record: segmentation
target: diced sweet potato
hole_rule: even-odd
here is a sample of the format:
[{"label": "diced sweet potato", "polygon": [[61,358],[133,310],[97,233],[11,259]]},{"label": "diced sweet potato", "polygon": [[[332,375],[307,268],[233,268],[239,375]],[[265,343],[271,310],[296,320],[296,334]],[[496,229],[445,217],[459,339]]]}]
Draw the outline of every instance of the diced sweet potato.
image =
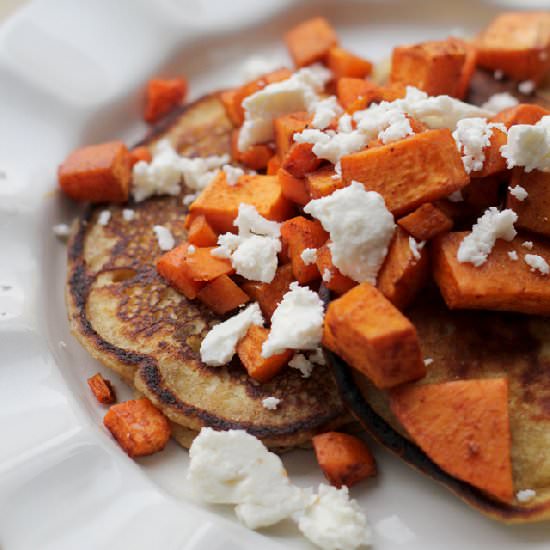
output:
[{"label": "diced sweet potato", "polygon": [[550,111],[537,104],[520,103],[520,104],[502,111],[490,119],[491,122],[502,123],[508,128],[514,125],[523,124],[534,125],[544,116],[550,115]]},{"label": "diced sweet potato", "polygon": [[258,302],[263,314],[266,319],[270,319],[273,313],[282,299],[283,295],[288,291],[290,285],[295,279],[293,275],[291,263],[279,267],[276,272],[274,279],[271,283],[265,283],[249,281],[245,281],[243,285],[243,289],[254,301]]},{"label": "diced sweet potato", "polygon": [[249,296],[227,275],[223,275],[208,283],[197,293],[197,298],[214,312],[219,315],[223,315],[246,303],[250,300]]},{"label": "diced sweet potato", "polygon": [[328,21],[322,17],[315,17],[300,24],[291,29],[285,36],[285,43],[294,62],[297,67],[302,67],[320,61],[325,61],[331,48],[338,44],[338,39],[334,30]]},{"label": "diced sweet potato", "polygon": [[332,194],[335,191],[345,186],[340,177],[335,177],[335,170],[331,167],[323,167],[316,171],[307,174],[305,179],[306,189],[311,199],[315,199]]},{"label": "diced sweet potato", "polygon": [[233,222],[238,214],[238,208],[241,203],[247,203],[253,205],[261,216],[271,220],[282,221],[290,217],[293,211],[292,203],[283,196],[281,186],[276,176],[258,175],[245,175],[234,185],[227,185],[223,172],[220,172],[191,205],[189,210],[192,215],[203,214],[214,230],[220,233],[234,231]]},{"label": "diced sweet potato", "polygon": [[311,199],[306,187],[306,180],[303,178],[292,176],[287,170],[280,168],[277,173],[277,177],[280,184],[283,196],[287,199],[301,206],[303,206],[308,203]]},{"label": "diced sweet potato", "polygon": [[[550,315],[550,285],[547,277],[532,271],[523,259],[526,253],[542,256],[546,261],[550,261],[550,244],[530,238],[534,243],[533,250],[527,250],[520,245],[524,240],[517,236],[512,242],[497,240],[493,249],[486,262],[477,268],[472,263],[460,263],[457,258],[457,252],[460,244],[468,232],[453,232],[438,237],[433,241],[432,257],[434,276],[447,305],[451,309],[479,309],[513,311],[542,315]],[[513,261],[508,255],[508,251],[515,251],[520,259]]]},{"label": "diced sweet potato", "polygon": [[157,121],[172,110],[184,100],[187,94],[188,84],[186,78],[160,79],[156,78],[148,81],[146,91],[146,100],[144,112],[144,120],[149,123],[153,123]]},{"label": "diced sweet potato", "polygon": [[428,280],[429,274],[429,258],[427,246],[418,249],[418,259],[415,255],[410,245],[410,236],[402,229],[398,227],[390,246],[385,261],[380,270],[377,282],[377,289],[396,307],[402,310],[412,303],[418,293]]},{"label": "diced sweet potato", "polygon": [[397,83],[414,86],[425,91],[430,95],[447,95],[456,96],[459,91],[459,84],[463,87],[461,80],[466,59],[466,47],[462,40],[451,38],[444,41],[430,41],[408,46],[401,46],[393,49],[390,79],[392,83]]},{"label": "diced sweet potato", "polygon": [[538,83],[550,68],[550,12],[508,12],[498,15],[477,38],[476,45],[478,56],[478,65],[491,70],[501,70],[509,77],[516,80],[532,80]]},{"label": "diced sweet potato", "polygon": [[191,221],[188,233],[188,243],[201,247],[215,246],[217,243],[218,235],[209,224],[203,215],[198,215]]},{"label": "diced sweet potato", "polygon": [[317,250],[317,258],[316,262],[319,273],[323,276],[327,270],[331,277],[323,281],[323,284],[329,289],[339,295],[343,294],[358,284],[357,282],[341,273],[339,269],[333,264],[330,250],[327,243],[325,244]]},{"label": "diced sweet potato", "polygon": [[87,379],[88,386],[89,386],[97,401],[101,404],[113,404],[116,400],[116,393],[110,381],[104,378],[100,373],[96,373],[95,375]]},{"label": "diced sweet potato", "polygon": [[281,161],[285,158],[290,148],[294,143],[293,137],[295,133],[299,133],[303,131],[311,120],[311,115],[306,112],[298,112],[278,117],[274,120],[274,132],[277,155]]},{"label": "diced sweet potato", "polygon": [[364,78],[372,73],[372,63],[367,60],[355,55],[344,49],[339,47],[333,47],[328,51],[327,66],[332,72],[335,78],[349,77],[352,78]]},{"label": "diced sweet potato", "polygon": [[339,102],[346,111],[353,112],[357,110],[366,108],[370,103],[382,101],[383,97],[383,92],[381,87],[370,81],[359,78],[342,77],[337,80],[336,87],[336,94]]},{"label": "diced sweet potato", "polygon": [[290,259],[294,276],[302,285],[320,277],[319,271],[315,263],[306,265],[301,257],[302,252],[307,248],[319,249],[328,239],[329,235],[322,227],[319,221],[315,220],[309,220],[301,216],[299,216],[284,222],[281,227],[281,241],[287,248]]},{"label": "diced sweet potato", "polygon": [[507,143],[507,134],[498,128],[493,128],[490,140],[490,145],[484,148],[483,151],[485,158],[482,169],[478,171],[471,171],[471,177],[484,177],[493,175],[506,170],[506,161],[500,152],[500,148]]},{"label": "diced sweet potato", "polygon": [[315,171],[323,161],[312,152],[313,145],[308,143],[294,143],[288,151],[282,162],[282,168],[296,178],[303,178],[307,173]]},{"label": "diced sweet potato", "polygon": [[363,479],[376,475],[377,469],[374,457],[364,442],[357,437],[346,433],[326,432],[313,437],[312,442],[318,463],[325,476],[330,484],[339,488],[343,486],[351,487]]},{"label": "diced sweet potato", "polygon": [[240,130],[235,129],[232,134],[232,156],[234,161],[242,164],[250,169],[259,171],[265,169],[269,160],[273,155],[273,151],[267,144],[254,144],[244,151],[240,151],[238,147],[238,137]]},{"label": "diced sweet potato", "polygon": [[103,421],[105,426],[128,455],[132,458],[149,455],[160,451],[166,446],[171,434],[171,430],[169,422],[165,415],[146,398],[140,398],[113,405],[106,414]]},{"label": "diced sweet potato", "polygon": [[455,91],[455,96],[460,99],[464,99],[468,94],[470,86],[470,83],[475,72],[477,64],[477,49],[468,43],[464,43],[466,55],[461,75]]},{"label": "diced sweet potato", "polygon": [[226,111],[226,113],[229,119],[234,126],[240,126],[242,123],[241,117],[242,115],[242,110],[238,109],[237,110],[235,98],[237,92],[234,88],[229,90],[226,90],[220,93],[220,99]]},{"label": "diced sweet potato", "polygon": [[421,241],[425,241],[430,239],[441,233],[448,232],[452,228],[453,222],[445,213],[431,203],[425,203],[413,212],[402,218],[397,221],[398,225],[404,229],[417,240]]},{"label": "diced sweet potato", "polygon": [[422,357],[416,330],[412,323],[381,294],[376,288],[365,282],[352,289],[329,305],[325,318],[324,327],[323,344],[344,359],[354,368],[367,376],[378,389],[385,389],[426,376],[426,370]]},{"label": "diced sweet potato", "polygon": [[59,184],[63,192],[71,198],[78,201],[103,202],[124,202],[128,200],[128,194],[131,172],[131,156],[123,142],[113,141],[101,144],[83,147],[72,152],[59,167],[58,172]]},{"label": "diced sweet potato", "polygon": [[243,365],[247,371],[250,377],[262,383],[268,382],[270,380],[287,365],[288,361],[293,357],[293,350],[288,350],[272,356],[266,359],[261,356],[262,345],[267,340],[269,333],[268,329],[253,324],[249,329],[246,335],[237,345],[237,353]]},{"label": "diced sweet potato", "polygon": [[345,156],[341,159],[343,182],[349,185],[353,179],[364,184],[366,189],[376,191],[382,195],[389,210],[395,215],[400,215],[410,211],[424,203],[444,197],[462,188],[470,181],[464,169],[463,164],[449,129],[437,129],[423,132],[392,143]]},{"label": "diced sweet potato", "polygon": [[518,220],[515,225],[520,228],[535,232],[545,236],[550,236],[550,173],[535,170],[526,174],[522,168],[515,168],[510,182],[510,188],[520,185],[527,191],[528,195],[523,201],[520,201],[508,191],[507,196],[507,207],[514,210],[518,216]]},{"label": "diced sweet potato", "polygon": [[269,159],[266,170],[267,175],[276,175],[281,166],[281,162],[278,155],[276,154]]},{"label": "diced sweet potato", "polygon": [[500,191],[503,181],[507,179],[507,175],[503,177],[496,173],[495,175],[481,178],[476,177],[472,177],[469,184],[461,190],[464,201],[455,204],[467,209],[476,220],[489,206],[497,206],[500,201]]},{"label": "diced sweet potato", "polygon": [[417,385],[407,385],[390,391],[390,404],[392,411],[417,445],[437,464],[449,474],[478,488],[501,501],[510,502],[513,497],[513,484],[511,458],[511,436],[508,409],[508,382],[506,378],[489,378],[451,381],[437,384]]},{"label": "diced sweet potato", "polygon": [[182,266],[187,275],[194,281],[202,281],[207,282],[212,281],[223,275],[229,275],[235,273],[229,259],[213,256],[211,253],[215,247],[195,247],[194,251],[190,253],[188,244],[184,242],[183,246],[187,245],[186,256]]},{"label": "diced sweet potato", "polygon": [[147,162],[145,163],[150,163],[152,159],[152,155],[150,149],[146,146],[140,146],[135,148],[130,151],[130,164],[132,168],[137,162],[142,161]]}]

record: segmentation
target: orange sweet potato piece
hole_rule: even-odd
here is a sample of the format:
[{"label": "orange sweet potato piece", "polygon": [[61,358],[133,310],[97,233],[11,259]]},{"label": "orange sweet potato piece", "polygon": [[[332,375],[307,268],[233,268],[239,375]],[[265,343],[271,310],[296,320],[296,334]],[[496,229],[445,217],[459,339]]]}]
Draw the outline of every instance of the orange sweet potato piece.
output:
[{"label": "orange sweet potato piece", "polygon": [[148,81],[146,91],[146,100],[143,117],[146,122],[152,123],[157,121],[172,110],[184,100],[187,94],[188,88],[188,84],[185,78],[162,79],[156,78]]},{"label": "orange sweet potato piece", "polygon": [[211,253],[215,247],[195,247],[194,252],[190,252],[187,243],[179,246],[187,245],[186,255],[182,267],[185,273],[194,281],[201,281],[208,282],[224,275],[229,275],[235,273],[229,259],[213,256]]},{"label": "orange sweet potato piece", "polygon": [[385,261],[380,270],[377,281],[377,289],[396,307],[402,310],[412,303],[417,294],[426,283],[429,277],[429,259],[428,250],[425,246],[418,250],[419,258],[415,257],[410,245],[409,236],[403,229],[398,228],[390,246]]},{"label": "orange sweet potato piece", "polygon": [[390,391],[390,404],[392,411],[417,445],[437,464],[449,474],[478,488],[501,501],[510,502],[513,497],[513,486],[511,456],[511,436],[508,411],[508,382],[506,378],[488,378],[452,381],[437,384],[409,385]]},{"label": "orange sweet potato piece", "polygon": [[342,77],[337,80],[336,87],[336,94],[339,102],[346,111],[351,112],[356,110],[363,109],[371,103],[383,100],[383,92],[381,87],[370,81],[359,78]]},{"label": "orange sweet potato piece", "polygon": [[445,213],[431,203],[425,203],[413,212],[402,218],[397,221],[398,225],[404,229],[417,240],[422,241],[428,240],[441,233],[448,232],[452,228],[453,222]]},{"label": "orange sweet potato piece", "polygon": [[228,185],[224,175],[221,171],[190,206],[190,215],[203,214],[214,230],[220,233],[234,231],[233,222],[238,214],[238,208],[241,203],[247,203],[255,206],[259,214],[268,219],[279,221],[283,221],[292,215],[293,209],[292,203],[283,196],[281,186],[276,176],[258,175],[245,175],[234,185]]},{"label": "orange sweet potato piece", "polygon": [[282,162],[282,168],[296,178],[303,178],[307,173],[315,171],[320,166],[322,159],[318,158],[312,151],[313,145],[308,143],[294,143],[288,151]]},{"label": "orange sweet potato piece", "polygon": [[219,315],[223,315],[248,302],[250,298],[228,275],[222,275],[206,284],[197,294],[197,298],[214,312]]},{"label": "orange sweet potato piece", "polygon": [[289,52],[296,66],[301,67],[320,61],[325,61],[331,48],[338,44],[338,39],[334,30],[328,21],[322,17],[315,17],[300,24],[291,29],[285,36],[285,42]]},{"label": "orange sweet potato piece", "polygon": [[233,125],[234,126],[240,126],[242,123],[241,115],[242,117],[242,111],[236,107],[236,101],[235,99],[237,91],[234,88],[229,90],[225,90],[220,93],[220,99],[226,111],[227,116]]},{"label": "orange sweet potato piece", "polygon": [[294,143],[293,137],[295,133],[299,133],[303,131],[311,120],[311,115],[306,112],[297,112],[277,117],[274,121],[274,130],[276,149],[278,156],[281,161],[285,158],[290,148]]},{"label": "orange sweet potato piece", "polygon": [[269,330],[263,327],[252,325],[245,336],[237,345],[237,353],[243,365],[247,371],[250,377],[262,383],[268,382],[286,365],[293,355],[293,350],[287,350],[279,354],[274,355],[266,359],[261,356],[262,345],[266,341],[269,334]]},{"label": "orange sweet potato piece", "polygon": [[462,188],[470,181],[464,169],[461,158],[449,129],[439,129],[426,131],[389,144],[372,148],[345,156],[341,159],[343,182],[349,185],[353,179],[363,183],[366,189],[376,191],[382,195],[389,210],[397,216],[410,211],[424,203],[444,197]]},{"label": "orange sweet potato piece", "polygon": [[[533,250],[528,250],[520,245],[525,240],[517,236],[511,243],[498,239],[486,262],[477,268],[472,263],[459,263],[456,256],[460,244],[468,232],[453,232],[438,237],[433,241],[432,252],[433,273],[447,306],[451,309],[479,309],[513,311],[542,315],[550,315],[550,287],[548,277],[531,271],[523,259],[526,253],[539,255],[550,262],[550,244],[531,238],[534,243]],[[510,260],[508,251],[515,251],[520,258],[516,261]]]},{"label": "orange sweet potato piece", "polygon": [[104,378],[100,373],[96,373],[95,375],[87,379],[87,383],[95,397],[100,404],[113,404],[116,400],[116,393],[110,381]]},{"label": "orange sweet potato piece", "polygon": [[277,171],[278,180],[281,186],[283,196],[287,199],[301,206],[303,206],[308,203],[311,199],[306,187],[306,182],[304,178],[296,177],[292,175],[287,171],[282,168]]},{"label": "orange sweet potato piece", "polygon": [[327,243],[317,249],[317,259],[316,261],[317,267],[322,277],[327,269],[330,276],[328,281],[324,280],[323,283],[327,288],[339,295],[343,294],[358,284],[352,279],[342,274],[338,268],[333,264],[330,250]]},{"label": "orange sweet potato piece", "polygon": [[275,277],[271,283],[265,283],[249,281],[245,281],[243,285],[243,289],[254,301],[258,302],[263,314],[266,319],[270,319],[273,313],[282,299],[283,295],[288,291],[290,285],[295,279],[293,275],[291,263],[280,266],[277,270]]},{"label": "orange sweet potato piece", "polygon": [[426,370],[422,357],[415,326],[373,286],[365,282],[355,287],[339,298],[331,302],[327,310],[324,323],[325,327],[323,338],[323,344],[341,357],[354,368],[367,376],[378,389],[385,389],[426,376]]},{"label": "orange sweet potato piece", "polygon": [[550,12],[507,12],[498,15],[477,38],[476,43],[478,58],[478,66],[493,70],[500,70],[513,79],[521,81],[526,80],[540,81],[550,68]]},{"label": "orange sweet potato piece", "polygon": [[306,265],[301,257],[302,252],[307,248],[319,249],[327,240],[329,236],[327,232],[323,229],[319,221],[315,220],[309,220],[301,216],[299,216],[284,222],[281,226],[281,241],[287,248],[291,263],[294,276],[302,285],[320,277],[316,263]]},{"label": "orange sweet potato piece", "polygon": [[468,94],[470,86],[470,83],[475,72],[477,64],[477,49],[470,44],[464,42],[464,44],[466,55],[461,75],[456,87],[455,96],[460,99],[464,99]]},{"label": "orange sweet potato piece", "polygon": [[336,432],[326,432],[313,437],[312,442],[318,463],[325,476],[331,485],[339,488],[344,485],[350,487],[364,479],[376,475],[377,469],[374,457],[364,442],[357,437],[349,434]]},{"label": "orange sweet potato piece", "polygon": [[269,159],[266,170],[267,175],[276,175],[281,166],[281,162],[278,155],[276,154]]},{"label": "orange sweet potato piece", "polygon": [[128,192],[131,174],[131,156],[123,142],[113,141],[101,144],[83,147],[72,152],[59,167],[58,172],[59,184],[63,192],[71,198],[78,201],[103,202],[124,202],[128,200]]},{"label": "orange sweet potato piece", "polygon": [[238,148],[238,137],[240,129],[234,129],[232,136],[232,156],[234,161],[240,163],[253,170],[264,170],[267,166],[268,161],[272,157],[273,153],[272,149],[267,144],[256,144],[251,146],[245,151],[240,151]]},{"label": "orange sweet potato piece", "polygon": [[520,103],[520,104],[502,111],[490,119],[491,122],[503,123],[508,128],[514,125],[523,124],[534,125],[544,116],[550,115],[550,111],[537,104]]},{"label": "orange sweet potato piece", "polygon": [[349,77],[350,78],[366,78],[372,71],[372,63],[340,47],[333,47],[328,51],[327,66],[333,73],[335,78]]},{"label": "orange sweet potato piece", "polygon": [[137,162],[142,161],[147,162],[145,163],[150,163],[152,159],[152,155],[150,149],[145,146],[138,146],[130,151],[130,164],[132,168]]},{"label": "orange sweet potato piece", "polygon": [[[502,186],[503,178],[499,173],[491,176],[482,178],[472,177],[469,184],[461,190],[462,195],[464,199],[464,203],[453,203],[461,205],[471,211],[474,217],[478,217],[490,206],[497,206],[500,201],[500,189]],[[507,175],[503,177],[506,179]]]},{"label": "orange sweet potato piece", "polygon": [[485,158],[482,169],[478,171],[472,171],[470,175],[473,177],[484,177],[493,175],[506,170],[506,161],[500,152],[500,148],[507,143],[507,134],[498,128],[493,128],[490,140],[490,145],[484,148],[483,151]]},{"label": "orange sweet potato piece", "polygon": [[315,199],[332,194],[335,191],[345,186],[340,177],[335,177],[335,170],[331,167],[323,167],[316,171],[307,174],[305,179],[306,189],[311,199]]},{"label": "orange sweet potato piece", "polygon": [[209,224],[204,216],[200,215],[193,219],[193,220],[190,224],[188,232],[188,243],[201,247],[215,246],[217,243],[218,235]]},{"label": "orange sweet potato piece", "polygon": [[128,455],[132,458],[149,455],[160,451],[166,446],[171,434],[171,430],[169,422],[165,415],[152,404],[150,400],[144,397],[136,400],[132,400],[113,405],[106,414],[103,421],[105,426]]}]

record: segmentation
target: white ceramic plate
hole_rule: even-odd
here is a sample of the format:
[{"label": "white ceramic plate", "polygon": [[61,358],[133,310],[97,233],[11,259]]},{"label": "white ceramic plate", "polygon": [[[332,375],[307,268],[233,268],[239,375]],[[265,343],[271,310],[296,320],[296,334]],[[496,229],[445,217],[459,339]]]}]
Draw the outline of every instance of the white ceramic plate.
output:
[{"label": "white ceramic plate", "polygon": [[[135,463],[124,455],[100,424],[105,411],[95,403],[84,380],[102,367],[86,354],[68,332],[63,295],[66,247],[52,236],[51,227],[58,222],[70,222],[78,210],[56,192],[56,165],[75,146],[119,137],[131,143],[146,130],[140,122],[140,91],[150,75],[183,73],[189,77],[193,96],[242,80],[238,69],[249,54],[256,53],[285,58],[281,35],[290,25],[312,14],[325,13],[335,25],[344,44],[375,59],[383,59],[395,44],[445,36],[452,31],[476,32],[497,12],[494,6],[471,1],[453,2],[396,0],[381,2],[333,2],[165,0],[152,2],[141,0],[62,0],[33,2],[0,28],[0,546],[1,550],[72,549],[205,549],[310,548],[289,525],[256,534],[242,528],[224,507],[207,509],[193,502],[185,487],[186,452],[171,443],[165,452]],[[396,514],[411,532],[375,533],[375,549],[549,548],[550,532],[547,525],[508,528],[481,517],[429,480],[420,476],[377,447],[381,473],[377,480],[353,489],[374,526],[382,519]],[[303,486],[322,481],[311,452],[297,451],[284,457],[292,479]],[[115,378],[117,390],[125,386]]]}]

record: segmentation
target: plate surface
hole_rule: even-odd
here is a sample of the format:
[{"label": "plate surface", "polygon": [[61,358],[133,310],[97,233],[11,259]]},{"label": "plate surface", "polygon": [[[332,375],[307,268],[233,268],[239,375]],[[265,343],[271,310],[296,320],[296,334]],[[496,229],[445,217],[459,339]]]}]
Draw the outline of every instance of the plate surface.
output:
[{"label": "plate surface", "polygon": [[[319,12],[332,19],[345,45],[376,60],[384,59],[395,44],[478,31],[497,11],[497,6],[472,1],[454,2],[395,0],[364,2],[332,2],[172,0],[151,1],[139,0],[59,0],[55,3],[44,0],[30,4],[5,23],[0,30],[0,328],[0,542],[1,550],[54,549],[230,549],[311,548],[291,526],[282,526],[256,534],[239,526],[227,508],[206,508],[192,501],[185,484],[187,453],[172,443],[164,453],[136,462],[127,459],[100,424],[105,411],[94,402],[84,380],[99,369],[112,378],[124,398],[124,385],[89,357],[69,334],[63,299],[65,247],[52,236],[53,224],[72,221],[78,210],[56,192],[56,165],[75,146],[119,137],[131,143],[146,131],[140,120],[140,91],[150,75],[184,73],[191,81],[192,99],[204,92],[242,81],[241,65],[251,53],[286,59],[281,36],[293,23]],[[478,515],[428,479],[423,478],[384,451],[374,447],[381,466],[379,479],[352,490],[374,526],[376,549],[548,548],[550,525],[504,527]],[[312,453],[298,450],[283,457],[293,480],[304,487],[322,482]],[[409,531],[380,529],[379,521],[396,515]]]}]

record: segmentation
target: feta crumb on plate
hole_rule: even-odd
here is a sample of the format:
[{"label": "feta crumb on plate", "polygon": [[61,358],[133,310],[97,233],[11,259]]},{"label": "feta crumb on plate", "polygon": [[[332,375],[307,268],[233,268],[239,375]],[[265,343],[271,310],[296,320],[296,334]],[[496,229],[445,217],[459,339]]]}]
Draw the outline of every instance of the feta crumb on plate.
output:
[{"label": "feta crumb on plate", "polygon": [[192,194],[187,194],[183,196],[182,203],[183,205],[188,206],[194,202],[197,198],[199,194],[197,193],[190,193]]},{"label": "feta crumb on plate", "polygon": [[451,202],[463,202],[464,198],[461,190],[457,190],[447,196],[447,199]]},{"label": "feta crumb on plate", "polygon": [[303,378],[310,378],[314,366],[310,360],[303,354],[297,352],[289,362],[288,366],[296,369],[300,371]]},{"label": "feta crumb on plate", "polygon": [[52,230],[55,236],[60,239],[63,240],[67,239],[70,234],[70,226],[64,223],[53,225]]},{"label": "feta crumb on plate", "polygon": [[532,241],[524,241],[521,246],[522,246],[527,249],[531,250],[532,249],[534,245]]},{"label": "feta crumb on plate", "polygon": [[503,92],[501,93],[497,93],[489,97],[488,101],[481,106],[482,108],[492,112],[494,115],[504,110],[515,106],[519,104],[519,100],[514,96],[507,92]]},{"label": "feta crumb on plate", "polygon": [[434,359],[432,358],[425,358],[424,361],[424,365],[426,366],[430,366],[432,363],[433,365]]},{"label": "feta crumb on plate", "polygon": [[494,71],[494,78],[497,80],[502,80],[504,76],[504,74],[502,70],[498,69]]},{"label": "feta crumb on plate", "polygon": [[519,259],[518,253],[514,250],[510,251],[508,251],[507,254],[510,260],[514,261],[518,261]]},{"label": "feta crumb on plate", "polygon": [[378,535],[390,541],[400,544],[404,544],[413,540],[416,536],[403,522],[397,515],[394,515],[384,518],[375,523],[374,529]]},{"label": "feta crumb on plate", "polygon": [[524,255],[524,260],[527,265],[530,266],[532,272],[538,272],[543,275],[548,275],[550,272],[550,266],[544,258],[539,255],[529,254]]},{"label": "feta crumb on plate", "polygon": [[170,230],[164,226],[158,225],[153,226],[153,230],[157,238],[158,244],[160,249],[164,251],[171,250],[175,245],[175,240]]},{"label": "feta crumb on plate", "polygon": [[535,90],[536,86],[535,82],[531,80],[525,80],[527,81],[523,81],[518,84],[518,91],[522,93],[528,95],[532,94]]},{"label": "feta crumb on plate", "polygon": [[409,247],[415,260],[420,260],[421,256],[420,252],[424,247],[426,243],[426,241],[416,241],[413,236],[409,236]]},{"label": "feta crumb on plate", "polygon": [[536,495],[536,491],[532,489],[522,489],[524,490],[520,490],[516,493],[516,497],[519,502],[525,503],[531,501]]},{"label": "feta crumb on plate", "polygon": [[513,188],[509,186],[508,189],[511,195],[519,201],[522,202],[528,197],[528,193],[526,189],[520,185],[518,184],[513,187]]},{"label": "feta crumb on plate", "polygon": [[127,208],[124,208],[122,211],[122,216],[125,221],[131,221],[135,219],[135,211],[131,209]]},{"label": "feta crumb on plate", "polygon": [[225,164],[222,168],[223,172],[225,173],[226,183],[231,186],[235,185],[238,181],[240,177],[242,177],[245,173],[243,169],[239,167],[235,167],[229,164]]},{"label": "feta crumb on plate", "polygon": [[99,214],[97,218],[97,224],[101,226],[107,226],[111,218],[111,212],[108,210],[102,210]]},{"label": "feta crumb on plate", "polygon": [[196,247],[194,246],[196,245],[190,244],[187,249],[188,254],[194,254],[196,251]]},{"label": "feta crumb on plate", "polygon": [[282,400],[278,398],[273,396],[270,396],[263,399],[262,400],[262,405],[265,409],[272,410],[276,410],[281,401]]},{"label": "feta crumb on plate", "polygon": [[317,249],[313,248],[305,248],[302,252],[300,256],[305,265],[311,265],[315,263],[317,259]]},{"label": "feta crumb on plate", "polygon": [[326,268],[323,270],[322,277],[323,282],[328,283],[330,282],[332,278],[332,274],[330,269],[328,268]]}]

